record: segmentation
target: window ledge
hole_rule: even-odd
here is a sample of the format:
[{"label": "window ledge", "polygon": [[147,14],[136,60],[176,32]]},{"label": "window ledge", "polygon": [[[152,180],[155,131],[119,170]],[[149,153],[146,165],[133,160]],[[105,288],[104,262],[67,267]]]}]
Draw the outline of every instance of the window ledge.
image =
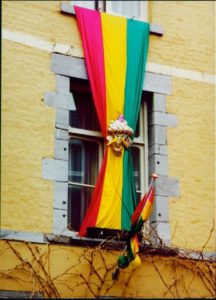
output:
[{"label": "window ledge", "polygon": [[[162,26],[157,24],[150,24],[150,33],[154,35],[161,36],[164,34],[164,30]],[[71,5],[65,2],[62,2],[61,5],[61,12],[64,13],[68,14],[75,15],[75,11],[73,5]]]},{"label": "window ledge", "polygon": [[[67,246],[92,247],[100,245],[102,249],[122,250],[125,246],[125,242],[118,239],[114,240],[114,239],[109,240],[92,238],[82,238],[75,236],[70,236],[37,233],[25,232],[1,229],[0,236],[0,240],[9,240],[19,242],[26,242],[44,244],[59,244]],[[140,244],[140,255],[156,255],[169,257],[173,256],[181,258],[185,258],[195,260],[203,260],[207,261],[214,262],[216,258],[216,254],[213,252],[208,252],[194,251],[190,250],[171,247],[164,245],[160,245]]]},{"label": "window ledge", "polygon": [[[192,260],[202,260],[211,262],[215,262],[216,258],[216,254],[213,252],[206,252],[196,251],[167,246],[166,244],[156,245],[147,244],[139,243],[139,254],[142,256],[154,256],[156,255],[164,257],[173,257]],[[104,239],[90,238],[81,238],[76,236],[72,237],[55,235],[46,235],[47,241],[51,244],[64,244],[69,246],[88,247],[94,247],[100,245],[102,249],[121,250],[125,249],[125,241],[117,238],[108,240]]]},{"label": "window ledge", "polygon": [[[46,237],[48,242],[52,244],[63,244],[76,246],[83,247],[92,247],[100,245],[102,249],[123,250],[125,247],[125,242],[122,238],[122,240],[112,238],[112,239],[87,238],[82,237],[82,238],[76,236],[72,237],[55,235],[47,235]],[[140,249],[140,254],[156,255],[167,256],[178,256],[179,250],[176,248],[172,248],[164,246],[162,246],[158,247],[153,245],[140,243],[139,245]]]}]

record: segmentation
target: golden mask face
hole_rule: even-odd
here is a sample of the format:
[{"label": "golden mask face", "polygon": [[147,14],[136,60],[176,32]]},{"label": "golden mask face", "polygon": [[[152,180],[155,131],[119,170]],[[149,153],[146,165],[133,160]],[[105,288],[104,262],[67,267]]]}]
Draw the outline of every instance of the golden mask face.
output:
[{"label": "golden mask face", "polygon": [[116,140],[111,146],[112,146],[112,150],[114,151],[115,155],[120,156],[122,155],[122,153],[124,145],[122,139],[122,137],[115,136]]},{"label": "golden mask face", "polygon": [[123,115],[120,115],[118,119],[114,121],[112,119],[109,123],[107,140],[108,142],[107,146],[111,146],[112,149],[116,156],[121,156],[124,147],[128,149],[131,145],[133,141],[129,138],[133,135],[133,129],[127,125],[127,121],[125,120]]}]

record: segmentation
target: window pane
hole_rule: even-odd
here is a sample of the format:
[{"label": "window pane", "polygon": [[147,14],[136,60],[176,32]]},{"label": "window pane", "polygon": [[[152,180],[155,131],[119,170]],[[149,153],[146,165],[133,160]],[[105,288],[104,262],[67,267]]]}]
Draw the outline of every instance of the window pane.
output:
[{"label": "window pane", "polygon": [[93,188],[84,187],[80,187],[72,185],[69,185],[68,194],[68,203],[69,207],[68,208],[68,217],[69,229],[72,230],[79,231],[80,227],[86,211],[89,205],[91,198],[93,190]]},{"label": "window pane", "polygon": [[140,10],[140,1],[111,1],[111,6],[112,12],[117,13],[115,14],[120,14],[128,17],[132,17],[139,18],[140,14],[139,12]]},{"label": "window pane", "polygon": [[100,126],[98,120],[97,114],[95,109],[92,96],[90,92],[90,86],[88,81],[84,80],[80,80],[72,79],[71,82],[71,93],[73,94],[76,110],[74,111],[70,111],[69,118],[69,123],[71,127],[72,127],[89,130],[100,131]]},{"label": "window pane", "polygon": [[[72,138],[69,141],[69,182],[84,184],[95,185],[97,179],[99,168],[99,144],[95,142]],[[90,202],[92,193],[93,191],[93,187],[78,186],[72,183],[69,183],[68,196],[68,217],[69,229],[77,231],[79,230],[80,226]]]},{"label": "window pane", "polygon": [[139,201],[143,198],[140,198],[144,195],[141,195],[141,192],[137,192],[136,194],[138,202],[139,204]]},{"label": "window pane", "polygon": [[140,115],[139,115],[137,123],[136,130],[134,136],[135,137],[139,137],[140,135]]},{"label": "window pane", "polygon": [[95,1],[71,1],[71,4],[74,5],[87,8],[94,9],[95,7]]},{"label": "window pane", "polygon": [[72,138],[69,142],[69,181],[93,185],[95,184],[97,178],[99,166],[99,144],[95,142],[88,141],[77,139]]},{"label": "window pane", "polygon": [[132,157],[134,170],[134,174],[136,189],[138,192],[141,188],[140,181],[140,149],[137,147],[133,146],[131,149],[132,153]]}]

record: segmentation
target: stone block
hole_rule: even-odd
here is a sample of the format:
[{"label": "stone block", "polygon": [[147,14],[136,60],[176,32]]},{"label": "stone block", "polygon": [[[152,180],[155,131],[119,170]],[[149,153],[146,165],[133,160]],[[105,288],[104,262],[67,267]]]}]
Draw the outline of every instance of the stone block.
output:
[{"label": "stone block", "polygon": [[167,222],[161,222],[157,224],[157,233],[162,240],[168,244],[171,242],[170,227],[169,223]]},{"label": "stone block", "polygon": [[156,74],[157,73],[146,72],[144,81],[143,90],[166,95],[171,93],[171,77],[166,75]]},{"label": "stone block", "polygon": [[44,158],[42,161],[42,176],[44,179],[60,181],[67,182],[68,178],[68,163],[67,161],[49,158]]},{"label": "stone block", "polygon": [[65,235],[65,231],[66,232],[68,231],[67,227],[68,223],[67,225],[68,216],[67,211],[68,210],[58,209],[55,208],[53,212],[54,213],[53,224],[53,233],[57,235]]},{"label": "stone block", "polygon": [[67,140],[69,139],[69,135],[67,130],[56,128],[55,135],[55,137],[56,139]]},{"label": "stone block", "polygon": [[84,79],[88,79],[88,77],[84,59],[73,57],[71,57],[59,54],[53,53],[52,55],[51,70],[56,74],[72,77],[74,77]]},{"label": "stone block", "polygon": [[59,139],[55,139],[55,152],[54,157],[57,159],[64,160],[68,161],[68,141]]},{"label": "stone block", "polygon": [[150,125],[159,125],[163,126],[176,127],[177,125],[177,116],[173,114],[171,114],[160,112],[155,111],[150,115],[149,122]]},{"label": "stone block", "polygon": [[64,94],[60,94],[51,92],[46,92],[44,96],[44,101],[47,105],[66,110],[76,110],[76,109],[73,96],[71,93]]},{"label": "stone block", "polygon": [[149,174],[156,173],[159,175],[168,175],[168,161],[167,156],[163,155],[154,154],[156,155],[152,155],[149,160]]},{"label": "stone block", "polygon": [[155,185],[156,187],[156,195],[162,196],[175,197],[179,197],[180,195],[179,187],[179,183],[177,179],[173,177],[171,177],[160,175],[156,181]]},{"label": "stone block", "polygon": [[54,208],[63,210],[67,210],[68,206],[68,183],[56,181],[55,183],[54,194]]},{"label": "stone block", "polygon": [[69,125],[69,111],[64,109],[57,108],[56,111],[56,127],[59,128],[64,129],[68,129]]},{"label": "stone block", "polygon": [[58,75],[56,75],[56,92],[59,93],[66,94],[70,92],[70,78],[66,76]]},{"label": "stone block", "polygon": [[150,146],[149,149],[149,157],[153,155],[154,154],[164,155],[168,155],[168,150],[166,145],[156,144],[154,144]]},{"label": "stone block", "polygon": [[162,94],[154,93],[153,96],[153,102],[152,109],[153,111],[166,112],[166,96]]},{"label": "stone block", "polygon": [[156,194],[154,201],[154,208],[151,217],[151,221],[156,222],[167,222],[169,219],[168,204],[169,200],[168,197],[161,196],[157,196]]},{"label": "stone block", "polygon": [[166,126],[154,125],[155,126],[150,126],[149,129],[148,134],[149,132],[149,140],[148,142],[149,146],[154,145],[152,144],[157,144],[166,145],[167,143],[167,133]]}]

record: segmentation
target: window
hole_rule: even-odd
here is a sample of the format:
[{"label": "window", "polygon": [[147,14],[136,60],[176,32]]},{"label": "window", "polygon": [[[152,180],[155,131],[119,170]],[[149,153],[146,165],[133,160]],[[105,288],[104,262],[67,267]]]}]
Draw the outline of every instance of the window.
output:
[{"label": "window", "polygon": [[147,21],[147,1],[106,1],[106,12],[115,13],[113,14],[123,15],[127,17],[139,19],[141,19],[145,21]]},{"label": "window", "polygon": [[97,0],[93,1],[71,1],[72,6],[73,5],[77,5],[78,6],[87,8],[92,9],[103,11],[106,11],[106,1],[100,1]]},{"label": "window", "polygon": [[[94,184],[93,179],[89,179],[91,175],[82,173],[85,165],[71,160],[75,159],[68,152],[69,145],[68,138],[68,132],[70,135],[70,151],[77,151],[78,146],[76,140],[81,141],[82,155],[88,157],[86,152],[89,148],[89,140],[93,143],[94,149],[97,149],[99,159],[90,152],[89,156],[93,158],[89,165],[95,165],[94,161],[98,163],[94,169],[99,169],[101,164],[104,150],[103,139],[99,131],[99,127],[94,107],[90,102],[91,97],[90,88],[87,78],[84,60],[76,57],[53,53],[52,56],[52,70],[56,75],[56,93],[50,92],[45,92],[44,102],[48,105],[56,108],[55,150],[53,159],[45,157],[42,161],[42,178],[55,181],[53,216],[53,234],[72,237],[76,240],[73,230],[78,230],[82,219],[81,213],[79,213],[79,219],[72,220],[76,214],[76,209],[85,210],[85,206],[81,209],[80,199],[85,199],[84,190],[92,192]],[[168,175],[167,127],[177,127],[177,119],[175,115],[166,112],[166,97],[171,91],[171,77],[146,71],[145,78],[145,83],[143,87],[143,99],[139,122],[139,126],[136,131],[133,147],[134,173],[136,183],[137,193],[143,195],[148,187],[148,169],[150,174],[156,173],[160,176],[157,185],[153,211],[150,222],[154,227],[160,237],[167,241],[170,240],[169,217],[168,210],[169,196],[179,197],[179,183],[177,178]],[[75,195],[72,199],[71,193],[78,193],[80,187],[84,187],[80,189],[78,201],[74,205]],[[86,118],[91,115],[93,122],[86,122]],[[68,175],[69,157],[70,159],[70,172],[68,177]],[[68,190],[76,186],[76,191],[72,190]],[[87,201],[87,206],[90,198],[81,201]],[[84,117],[78,117],[81,112]],[[69,112],[70,114],[70,129],[69,126]],[[76,103],[74,106],[73,97]],[[84,100],[90,97],[88,101]],[[85,109],[82,104],[85,103]],[[76,111],[74,111],[76,105]]]},{"label": "window", "polygon": [[71,89],[74,99],[76,110],[70,111],[69,118],[69,149],[68,192],[68,219],[69,229],[72,230],[79,231],[80,226],[88,207],[102,161],[103,157],[103,138],[101,133],[90,90],[89,82],[85,80],[75,79],[71,79]]},{"label": "window", "polygon": [[148,15],[147,11],[148,11],[147,5],[147,1],[99,1],[95,0],[97,1],[71,1],[71,4],[92,9],[94,9],[118,15],[122,15],[130,18],[134,18],[141,19],[145,21],[149,20],[148,19]]},{"label": "window", "polygon": [[[92,193],[95,186],[102,161],[105,148],[104,140],[101,133],[90,89],[89,82],[86,80],[71,78],[70,90],[73,95],[76,110],[70,111],[69,120],[69,159],[68,182],[68,229],[74,231],[79,231],[81,224],[90,202]],[[134,174],[136,185],[137,197],[140,198],[148,188],[148,161],[147,128],[147,104],[144,100],[149,94],[144,91],[138,124],[132,149],[132,153],[134,168]]]}]

